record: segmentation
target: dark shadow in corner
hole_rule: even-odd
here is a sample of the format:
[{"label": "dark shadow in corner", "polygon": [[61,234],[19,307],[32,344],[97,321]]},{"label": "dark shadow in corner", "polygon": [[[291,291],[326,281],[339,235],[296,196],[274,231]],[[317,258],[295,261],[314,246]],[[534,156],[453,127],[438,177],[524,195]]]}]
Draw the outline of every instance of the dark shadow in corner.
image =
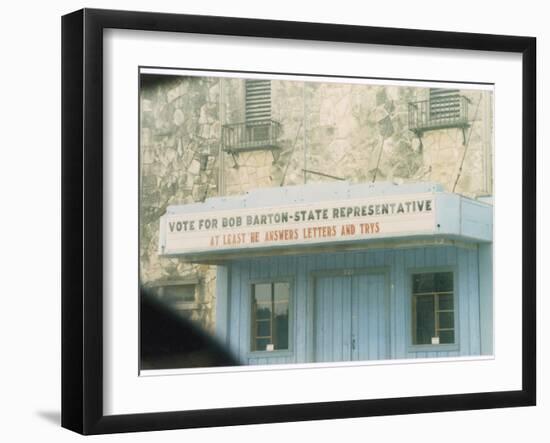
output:
[{"label": "dark shadow in corner", "polygon": [[140,369],[164,369],[233,366],[239,365],[238,360],[230,352],[227,347],[195,323],[179,315],[170,306],[159,301],[157,297],[142,286],[141,291],[140,322],[140,348],[141,360]]}]

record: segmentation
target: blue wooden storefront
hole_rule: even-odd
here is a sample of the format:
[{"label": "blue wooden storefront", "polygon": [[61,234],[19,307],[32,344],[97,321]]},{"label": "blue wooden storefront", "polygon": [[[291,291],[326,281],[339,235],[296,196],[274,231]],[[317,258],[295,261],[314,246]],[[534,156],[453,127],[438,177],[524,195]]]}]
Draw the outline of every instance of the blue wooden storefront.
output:
[{"label": "blue wooden storefront", "polygon": [[[482,330],[479,319],[483,315],[484,321],[489,321],[489,312],[481,312],[479,262],[479,245],[447,246],[448,245],[392,249],[377,249],[362,251],[313,255],[269,257],[234,261],[218,270],[219,279],[228,283],[226,307],[218,302],[218,330],[233,352],[247,364],[277,364],[314,362],[463,356],[482,355]],[[447,269],[453,271],[456,299],[456,343],[449,345],[411,345],[411,306],[410,287],[412,273]],[[288,351],[250,352],[251,283],[255,282],[288,279],[291,283],[290,333],[291,339]],[[483,328],[485,335],[490,335],[490,324]],[[484,353],[491,354],[490,344],[486,343]],[[222,299],[223,287],[218,285],[218,293]],[[355,335],[356,345],[353,351],[351,340]]]},{"label": "blue wooden storefront", "polygon": [[[408,195],[428,192],[433,198],[435,210],[433,229],[416,233],[412,231],[351,242],[334,242],[321,245],[296,245],[265,248],[233,248],[227,251],[193,250],[178,254],[177,246],[170,250],[161,226],[160,252],[167,255],[184,257],[192,262],[216,264],[216,331],[219,338],[243,364],[258,365],[490,355],[493,351],[492,236],[492,206],[483,202],[444,192],[440,186],[427,183],[406,185],[353,185],[343,184],[258,190],[246,196],[211,199],[202,204],[169,208],[169,214],[176,216],[244,208],[251,210],[288,205],[294,202],[313,204],[329,196],[334,200],[350,198],[355,195]],[[416,343],[413,336],[417,319],[413,314],[418,298],[413,297],[413,281],[416,275],[445,274],[451,286],[446,289],[452,296],[452,306],[443,306],[443,298],[437,315],[452,325],[453,340]],[[285,345],[279,349],[255,345],[254,338],[257,312],[253,306],[255,287],[284,283],[288,298],[285,307]]]}]

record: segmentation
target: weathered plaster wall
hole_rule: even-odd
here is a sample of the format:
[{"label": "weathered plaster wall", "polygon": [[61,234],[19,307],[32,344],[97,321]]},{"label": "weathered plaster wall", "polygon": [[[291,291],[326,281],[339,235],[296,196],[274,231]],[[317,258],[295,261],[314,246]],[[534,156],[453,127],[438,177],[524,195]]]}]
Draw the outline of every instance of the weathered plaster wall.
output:
[{"label": "weathered plaster wall", "polygon": [[[304,176],[304,169],[330,175],[354,182],[391,181],[400,183],[412,181],[429,181],[441,183],[446,189],[473,197],[492,193],[491,165],[492,161],[492,96],[490,92],[474,91],[460,91],[470,99],[469,115],[472,125],[466,132],[466,146],[460,129],[437,130],[425,133],[421,144],[408,126],[408,102],[426,99],[429,90],[420,88],[375,85],[280,81],[272,81],[272,118],[282,124],[281,151],[257,151],[240,154],[234,158],[225,152],[220,159],[221,124],[244,122],[244,81],[239,79],[171,77],[163,80],[153,78],[143,82],[141,96],[141,227],[140,238],[141,276],[144,283],[181,279],[190,276],[199,277],[200,308],[193,316],[212,330],[215,316],[215,270],[209,266],[184,264],[180,259],[159,258],[157,254],[158,236],[158,219],[168,205],[195,202],[219,194],[232,195],[244,193],[253,188],[300,184],[334,179],[311,173]],[[218,178],[220,168],[224,171],[222,190]]]}]

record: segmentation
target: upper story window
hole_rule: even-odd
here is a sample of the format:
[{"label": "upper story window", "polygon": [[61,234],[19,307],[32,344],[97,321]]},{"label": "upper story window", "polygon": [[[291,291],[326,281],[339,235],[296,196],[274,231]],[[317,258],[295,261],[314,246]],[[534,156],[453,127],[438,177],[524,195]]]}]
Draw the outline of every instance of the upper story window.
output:
[{"label": "upper story window", "polygon": [[272,151],[281,149],[279,138],[281,131],[281,127],[280,123],[272,119],[271,80],[265,80],[247,79],[245,82],[245,121],[243,122],[224,124],[222,130],[222,138],[224,149],[234,155],[244,151],[270,150]]},{"label": "upper story window", "polygon": [[414,345],[455,344],[455,314],[453,272],[431,272],[412,275],[412,336]]},{"label": "upper story window", "polygon": [[289,350],[289,316],[290,294],[290,282],[269,282],[267,283],[257,283],[252,285],[251,346],[251,351],[264,351]]},{"label": "upper story window", "polygon": [[425,132],[442,129],[457,128],[462,130],[463,140],[464,145],[466,142],[466,130],[470,125],[468,118],[469,111],[468,110],[469,99],[465,96],[460,94],[460,91],[456,89],[430,88],[428,99],[408,103],[408,119],[409,129],[415,133],[422,143],[422,137]]}]

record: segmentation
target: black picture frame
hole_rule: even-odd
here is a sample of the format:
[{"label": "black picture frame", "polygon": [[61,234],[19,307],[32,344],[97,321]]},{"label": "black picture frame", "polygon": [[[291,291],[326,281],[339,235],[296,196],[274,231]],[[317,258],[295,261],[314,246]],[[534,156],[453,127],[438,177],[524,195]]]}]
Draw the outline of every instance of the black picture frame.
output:
[{"label": "black picture frame", "polygon": [[[62,426],[83,434],[94,434],[325,419],[494,408],[536,405],[536,117],[536,38],[525,37],[386,28],[173,14],[83,9],[64,16],[62,20]],[[522,278],[522,388],[516,391],[494,392],[300,404],[291,404],[107,416],[103,412],[103,303],[102,294],[103,272],[103,183],[103,112],[103,31],[110,28],[122,29],[324,41],[504,52],[521,54],[523,75],[522,94],[522,204],[523,238]]]}]

